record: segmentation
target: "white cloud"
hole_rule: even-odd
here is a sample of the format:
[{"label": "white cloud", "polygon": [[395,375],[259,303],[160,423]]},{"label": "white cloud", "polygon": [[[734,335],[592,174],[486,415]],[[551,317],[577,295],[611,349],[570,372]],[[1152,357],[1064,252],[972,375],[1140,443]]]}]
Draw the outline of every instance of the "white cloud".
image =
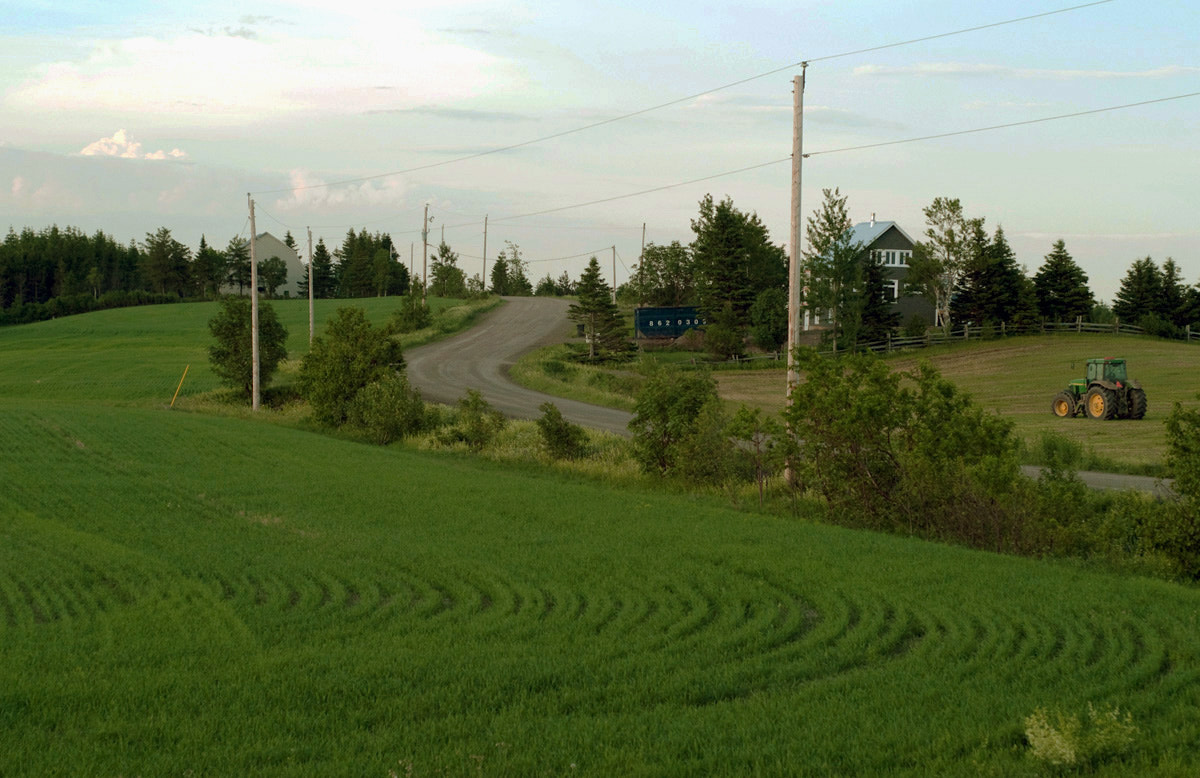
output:
[{"label": "white cloud", "polygon": [[140,37],[99,42],[85,58],[44,64],[38,76],[7,92],[3,103],[11,110],[74,115],[81,112],[180,116],[211,123],[244,123],[315,111],[346,114],[447,102],[483,93],[516,79],[512,69],[492,56],[421,31],[416,25],[379,20],[364,28],[337,30],[338,39],[295,37],[290,29],[264,30],[254,37],[207,34],[201,31],[186,31],[169,38]]},{"label": "white cloud", "polygon": [[999,65],[945,62],[941,63],[922,63],[910,66],[890,66],[868,65],[856,67],[853,72],[860,76],[906,76],[911,75],[945,77],[964,77],[999,76],[1032,79],[1071,80],[1088,79],[1104,80],[1113,79],[1153,79],[1200,73],[1200,67],[1171,65],[1158,68],[1138,71],[1081,70],[1025,69]]},{"label": "white cloud", "polygon": [[328,186],[326,181],[301,168],[290,172],[290,183],[293,190],[275,202],[274,208],[284,211],[318,208],[335,208],[347,206],[395,206],[403,204],[408,190],[407,184],[400,175],[342,185]]},{"label": "white cloud", "polygon": [[154,152],[142,153],[142,144],[129,138],[124,129],[118,129],[112,137],[102,138],[84,147],[79,153],[84,156],[97,156],[152,160],[183,159],[187,157],[186,153],[177,148],[167,152],[160,149]]}]

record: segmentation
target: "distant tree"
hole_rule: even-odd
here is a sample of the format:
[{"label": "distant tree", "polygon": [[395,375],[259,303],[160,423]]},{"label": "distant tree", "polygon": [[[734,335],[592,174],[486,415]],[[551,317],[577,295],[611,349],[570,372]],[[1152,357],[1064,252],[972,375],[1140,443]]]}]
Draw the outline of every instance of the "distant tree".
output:
[{"label": "distant tree", "polygon": [[806,302],[810,310],[824,314],[828,317],[829,327],[827,333],[834,351],[838,350],[839,337],[844,347],[852,347],[856,341],[861,320],[862,288],[862,244],[853,240],[852,223],[847,210],[847,196],[841,196],[838,189],[824,189],[822,203],[807,220],[808,248],[802,252],[803,268],[808,278]]},{"label": "distant tree", "polygon": [[534,296],[553,296],[557,295],[557,287],[551,275],[548,272],[547,275],[538,281],[534,291]]},{"label": "distant tree", "polygon": [[670,245],[662,246],[651,243],[647,245],[630,281],[630,285],[637,302],[651,306],[680,306],[694,303],[694,269],[690,249],[674,240]]},{"label": "distant tree", "polygon": [[569,296],[575,294],[575,285],[565,269],[555,282],[555,294],[559,296]]},{"label": "distant tree", "polygon": [[404,368],[404,361],[400,344],[383,329],[374,327],[360,307],[342,307],[327,324],[324,333],[314,338],[311,349],[301,363],[298,385],[300,393],[311,405],[314,417],[321,423],[339,426],[346,422],[355,398],[364,387],[387,376],[396,374]]},{"label": "distant tree", "polygon": [[257,273],[259,286],[265,291],[267,297],[275,297],[277,289],[285,283],[287,278],[287,266],[284,260],[273,255],[257,262]]},{"label": "distant tree", "polygon": [[506,247],[498,255],[493,265],[491,274],[492,292],[499,295],[518,296],[529,296],[533,294],[533,287],[527,276],[527,265],[522,256],[519,246],[509,241],[505,241]]},{"label": "distant tree", "polygon": [[867,256],[862,259],[862,289],[859,313],[859,342],[868,343],[884,340],[892,333],[898,329],[901,323],[901,314],[893,309],[888,281],[881,258],[876,256]]},{"label": "distant tree", "polygon": [[969,255],[969,237],[977,228],[965,218],[960,199],[936,197],[930,205],[923,209],[926,219],[925,239],[915,245],[907,279],[910,286],[917,286],[927,298],[933,302],[935,310],[935,323],[948,332],[952,324],[950,305],[958,280]]},{"label": "distant tree", "polygon": [[243,294],[250,284],[250,254],[248,242],[239,237],[233,237],[229,242],[224,253],[225,259],[226,283],[237,286],[239,295]]},{"label": "distant tree", "polygon": [[168,228],[163,227],[154,233],[147,233],[142,255],[142,274],[153,289],[161,294],[184,294],[189,281],[191,252],[188,248],[173,238]]},{"label": "distant tree", "polygon": [[[331,256],[322,238],[318,242],[313,251],[312,259],[313,285],[313,296],[317,299],[324,299],[336,297],[336,277]],[[309,276],[310,268],[306,265],[304,273],[297,285],[297,294],[301,297],[307,297],[309,293]]]},{"label": "distant tree", "polygon": [[1060,239],[1053,244],[1052,251],[1045,256],[1045,261],[1034,277],[1034,284],[1038,313],[1043,319],[1051,321],[1073,321],[1077,316],[1088,316],[1095,301],[1088,285],[1088,278],[1066,250],[1064,241]]},{"label": "distant tree", "polygon": [[1036,304],[1031,293],[1031,286],[1020,267],[1001,227],[997,227],[990,241],[983,231],[982,219],[971,224],[970,247],[967,261],[960,276],[958,290],[952,302],[952,312],[957,319],[978,323],[1021,322],[1036,317]]},{"label": "distant tree", "polygon": [[729,197],[715,204],[710,193],[700,201],[698,218],[691,221],[691,226],[695,237],[690,246],[696,302],[711,320],[721,316],[727,309],[731,314],[731,324],[743,332],[749,320],[749,309],[759,292],[772,287],[787,287],[787,257],[782,247],[771,243],[769,232],[755,212],[745,213],[736,208]]},{"label": "distant tree", "polygon": [[287,230],[284,238],[283,243],[296,252],[297,247],[297,243],[290,230]]},{"label": "distant tree", "polygon": [[787,304],[787,292],[777,287],[761,291],[750,308],[751,333],[757,346],[767,351],[777,351],[786,342],[788,317]]},{"label": "distant tree", "polygon": [[598,353],[618,351],[625,342],[624,321],[616,305],[612,300],[612,289],[602,278],[598,260],[592,256],[576,287],[577,301],[569,306],[568,319],[582,326],[589,348],[589,358],[595,359]]},{"label": "distant tree", "polygon": [[1112,308],[1115,315],[1127,323],[1134,323],[1151,314],[1158,314],[1161,319],[1164,289],[1163,278],[1159,269],[1150,257],[1134,261],[1128,270],[1115,297]]},{"label": "distant tree", "polygon": [[443,240],[439,245],[432,258],[430,278],[429,294],[442,297],[462,298],[466,296],[465,272],[457,264],[459,257]]},{"label": "distant tree", "polygon": [[587,444],[587,433],[582,427],[565,419],[557,406],[551,402],[545,402],[539,408],[543,414],[536,421],[543,445],[547,453],[554,459],[566,459],[571,460],[580,458],[586,454]]},{"label": "distant tree", "polygon": [[197,287],[199,293],[204,296],[215,297],[220,294],[220,288],[226,278],[226,258],[222,253],[208,245],[202,234],[199,247],[192,264],[193,272],[193,280]]},{"label": "distant tree", "polygon": [[1190,322],[1187,313],[1187,287],[1183,280],[1181,271],[1177,263],[1169,256],[1163,263],[1160,272],[1162,287],[1162,292],[1159,303],[1159,313],[1168,321],[1178,327],[1182,327]]},{"label": "distant tree", "polygon": [[491,285],[491,293],[502,296],[508,294],[509,285],[508,276],[508,263],[505,255],[502,251],[494,261],[490,275]]},{"label": "distant tree", "polygon": [[[223,383],[237,390],[246,398],[250,398],[253,388],[253,366],[251,320],[251,301],[244,296],[221,298],[221,309],[209,323],[209,329],[216,341],[208,350],[213,371],[221,378]],[[259,304],[259,360],[260,386],[266,386],[287,354],[286,348],[287,330],[279,321],[272,306],[264,302]]]}]

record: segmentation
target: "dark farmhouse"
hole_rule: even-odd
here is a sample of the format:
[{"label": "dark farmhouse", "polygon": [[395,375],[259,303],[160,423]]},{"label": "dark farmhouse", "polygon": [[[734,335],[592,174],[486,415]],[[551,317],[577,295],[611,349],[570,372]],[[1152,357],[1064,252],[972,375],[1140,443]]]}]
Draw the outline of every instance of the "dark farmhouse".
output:
[{"label": "dark farmhouse", "polygon": [[915,241],[893,221],[876,221],[873,214],[871,221],[855,224],[852,229],[852,242],[862,244],[864,251],[863,257],[874,256],[881,262],[890,285],[885,292],[894,310],[901,315],[901,325],[907,323],[914,315],[922,317],[928,325],[934,323],[934,305],[916,289],[906,289],[906,280]]}]

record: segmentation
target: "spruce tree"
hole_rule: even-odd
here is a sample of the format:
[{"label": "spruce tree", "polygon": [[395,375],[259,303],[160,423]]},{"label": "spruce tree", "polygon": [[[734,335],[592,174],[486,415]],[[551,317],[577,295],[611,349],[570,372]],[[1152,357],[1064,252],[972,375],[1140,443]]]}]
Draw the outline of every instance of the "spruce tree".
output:
[{"label": "spruce tree", "polygon": [[595,359],[599,351],[618,351],[625,340],[624,321],[612,297],[611,287],[603,280],[598,260],[592,256],[575,289],[578,300],[568,308],[568,319],[583,326],[585,337],[589,345],[589,358]]},{"label": "spruce tree", "polygon": [[1128,270],[1115,297],[1112,308],[1115,315],[1127,323],[1135,323],[1148,314],[1157,314],[1162,316],[1163,280],[1161,271],[1149,256],[1135,261]]},{"label": "spruce tree", "polygon": [[1035,275],[1034,283],[1038,312],[1043,319],[1051,321],[1072,321],[1078,316],[1088,317],[1095,301],[1088,285],[1088,278],[1066,250],[1064,241],[1060,239],[1053,244],[1052,251],[1045,256],[1045,262]]}]

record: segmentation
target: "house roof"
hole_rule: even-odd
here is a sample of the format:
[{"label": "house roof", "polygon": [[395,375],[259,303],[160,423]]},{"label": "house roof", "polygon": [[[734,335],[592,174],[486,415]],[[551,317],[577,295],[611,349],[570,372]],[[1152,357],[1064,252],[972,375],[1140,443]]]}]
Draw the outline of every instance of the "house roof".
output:
[{"label": "house roof", "polygon": [[873,221],[855,224],[851,229],[851,237],[852,243],[861,243],[864,248],[868,248],[877,240],[893,227],[911,243],[916,243],[895,221]]}]

